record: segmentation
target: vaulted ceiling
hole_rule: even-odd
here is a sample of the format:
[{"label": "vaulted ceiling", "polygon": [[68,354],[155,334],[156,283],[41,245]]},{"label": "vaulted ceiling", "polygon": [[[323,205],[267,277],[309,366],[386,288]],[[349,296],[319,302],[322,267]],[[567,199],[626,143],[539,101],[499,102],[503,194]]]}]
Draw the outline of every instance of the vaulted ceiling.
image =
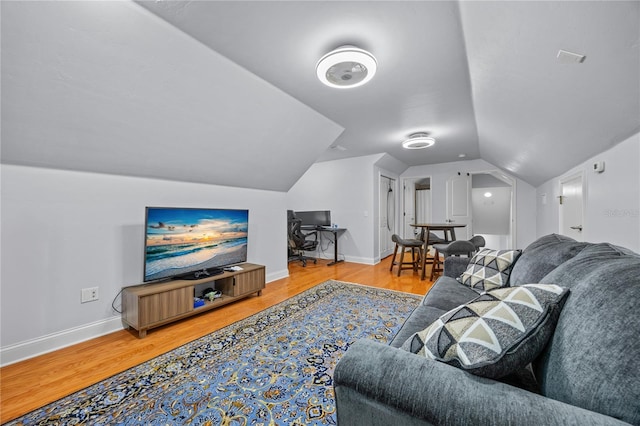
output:
[{"label": "vaulted ceiling", "polygon": [[[489,2],[459,1],[161,1],[2,2],[2,162],[286,191],[315,162],[384,152],[408,166],[481,158],[536,186],[640,131],[640,3],[616,1]],[[347,43],[372,51],[380,67],[369,84],[344,91],[323,86],[315,76],[315,64],[324,53]],[[438,142],[425,150],[403,150],[400,142],[413,132],[429,132]],[[560,49],[587,56],[583,63],[566,63],[556,57]]]}]

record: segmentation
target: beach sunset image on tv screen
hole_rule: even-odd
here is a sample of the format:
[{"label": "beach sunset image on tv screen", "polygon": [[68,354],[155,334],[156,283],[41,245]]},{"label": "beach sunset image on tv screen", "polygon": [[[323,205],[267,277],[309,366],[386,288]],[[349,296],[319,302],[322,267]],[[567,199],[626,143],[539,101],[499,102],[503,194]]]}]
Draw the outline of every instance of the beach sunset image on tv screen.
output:
[{"label": "beach sunset image on tv screen", "polygon": [[247,261],[248,210],[176,208],[163,208],[147,207],[144,281],[149,281],[172,277],[206,269],[217,268]]}]

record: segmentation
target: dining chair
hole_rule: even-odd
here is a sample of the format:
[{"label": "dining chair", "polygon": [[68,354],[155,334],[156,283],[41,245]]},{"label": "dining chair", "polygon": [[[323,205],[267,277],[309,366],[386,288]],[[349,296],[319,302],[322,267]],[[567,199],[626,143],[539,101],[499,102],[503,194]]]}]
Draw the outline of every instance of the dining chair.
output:
[{"label": "dining chair", "polygon": [[[424,242],[418,239],[404,239],[395,234],[392,235],[392,240],[395,244],[394,251],[390,267],[390,271],[392,271],[394,265],[398,265],[398,275],[399,277],[402,270],[411,268],[415,271],[419,271],[421,258],[422,260]],[[404,256],[408,249],[411,251],[411,261],[404,261]],[[400,258],[398,262],[396,262],[397,251],[400,250]],[[417,250],[417,258],[416,255],[416,248]]]},{"label": "dining chair", "polygon": [[459,256],[464,255],[471,257],[476,251],[476,245],[469,240],[458,240],[445,244],[435,244],[433,247],[435,251],[431,272],[430,279],[432,282],[435,276],[443,271],[443,263],[440,258],[440,254],[445,258],[451,256]]}]

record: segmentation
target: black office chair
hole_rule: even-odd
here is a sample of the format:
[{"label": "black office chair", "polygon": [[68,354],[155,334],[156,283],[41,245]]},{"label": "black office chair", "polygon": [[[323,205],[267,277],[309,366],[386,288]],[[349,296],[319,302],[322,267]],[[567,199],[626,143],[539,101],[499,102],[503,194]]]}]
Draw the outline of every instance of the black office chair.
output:
[{"label": "black office chair", "polygon": [[297,218],[289,213],[288,218],[289,262],[298,260],[301,261],[303,266],[306,267],[307,260],[313,260],[314,264],[317,263],[317,259],[315,258],[305,256],[304,251],[314,251],[319,243],[316,231],[305,233],[302,232],[301,227],[302,220]]}]

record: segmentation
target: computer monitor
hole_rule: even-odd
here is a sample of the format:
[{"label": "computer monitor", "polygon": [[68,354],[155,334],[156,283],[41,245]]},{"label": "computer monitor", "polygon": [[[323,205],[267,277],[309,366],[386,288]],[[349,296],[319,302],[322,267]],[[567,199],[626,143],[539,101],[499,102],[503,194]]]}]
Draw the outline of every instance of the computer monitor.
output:
[{"label": "computer monitor", "polygon": [[331,214],[329,210],[324,210],[322,211],[296,211],[295,214],[296,218],[301,219],[301,226],[324,226],[331,227]]}]

